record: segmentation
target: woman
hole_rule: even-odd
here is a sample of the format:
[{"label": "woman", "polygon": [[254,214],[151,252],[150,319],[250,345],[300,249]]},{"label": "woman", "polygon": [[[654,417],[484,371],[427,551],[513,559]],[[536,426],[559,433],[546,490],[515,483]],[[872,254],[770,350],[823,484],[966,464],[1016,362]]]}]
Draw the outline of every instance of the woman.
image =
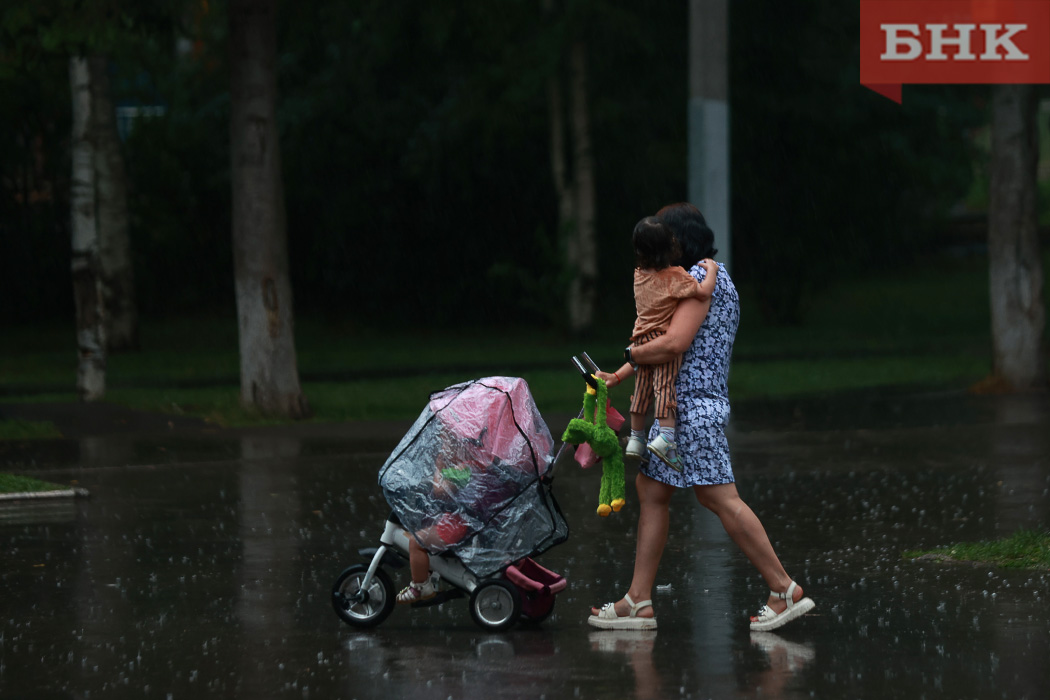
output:
[{"label": "woman", "polygon": [[[634,373],[635,364],[658,364],[684,352],[683,363],[676,384],[678,408],[677,439],[681,473],[671,469],[661,461],[652,459],[640,469],[636,482],[640,511],[633,578],[627,594],[620,600],[592,610],[588,623],[599,628],[632,629],[656,629],[656,619],[650,596],[668,533],[670,500],[676,488],[691,487],[699,503],[716,514],[730,537],[754,565],[770,587],[770,598],[751,622],[751,630],[773,630],[810,611],[815,605],[785,572],[758,518],[737,494],[724,430],[729,414],[727,380],[732,347],[740,317],[739,298],[728,273],[720,266],[714,294],[708,302],[688,298],[679,303],[666,334],[640,346],[627,348],[628,363],[615,372],[598,374],[612,388]],[[692,267],[691,274],[702,280],[704,269],[693,264],[701,259],[714,257],[713,236],[698,208],[684,202],[661,208],[656,217],[676,235],[683,253],[680,264]]]}]

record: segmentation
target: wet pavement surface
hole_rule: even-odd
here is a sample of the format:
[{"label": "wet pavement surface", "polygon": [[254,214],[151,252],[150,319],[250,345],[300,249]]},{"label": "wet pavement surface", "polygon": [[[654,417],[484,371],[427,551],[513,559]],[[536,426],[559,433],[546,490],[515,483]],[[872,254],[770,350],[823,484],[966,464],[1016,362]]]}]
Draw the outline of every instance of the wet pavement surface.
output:
[{"label": "wet pavement surface", "polygon": [[[977,397],[960,394],[880,395],[735,405],[730,440],[740,493],[762,520],[787,569],[818,604],[813,614],[774,633],[751,634],[746,621],[768,595],[764,583],[713,518],[683,491],[672,501],[671,532],[653,600],[660,624],[656,633],[598,631],[585,625],[588,606],[621,596],[630,580],[637,507],[632,488],[624,511],[605,520],[595,515],[599,474],[560,462],[554,489],[571,527],[570,539],[538,560],[570,579],[551,616],[541,626],[488,634],[472,622],[465,599],[419,610],[399,608],[375,630],[352,629],[335,617],[330,604],[331,583],[345,567],[362,561],[356,549],[376,545],[388,509],[376,484],[377,470],[408,424],[355,425],[224,431],[193,423],[137,422],[116,414],[63,428],[69,439],[30,444],[0,443],[0,470],[80,485],[91,492],[90,499],[0,504],[0,698],[12,698],[709,698],[1050,698],[1050,573],[905,560],[902,551],[1009,535],[1017,529],[1050,527],[1050,400],[1045,396]],[[391,572],[397,586],[407,583],[407,568]],[[565,418],[548,417],[553,432],[564,427]]]}]

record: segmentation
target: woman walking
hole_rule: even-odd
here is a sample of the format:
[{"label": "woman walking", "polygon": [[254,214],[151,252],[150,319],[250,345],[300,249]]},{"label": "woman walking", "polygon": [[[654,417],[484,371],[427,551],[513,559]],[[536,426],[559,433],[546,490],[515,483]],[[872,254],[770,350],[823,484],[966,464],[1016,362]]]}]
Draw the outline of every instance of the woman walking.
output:
[{"label": "woman walking", "polygon": [[[627,363],[615,372],[598,374],[612,388],[634,373],[636,365],[659,364],[683,353],[676,387],[678,407],[676,438],[681,471],[674,470],[657,458],[642,466],[635,480],[640,508],[634,570],[630,588],[622,599],[592,610],[587,622],[594,627],[616,629],[656,629],[656,618],[650,597],[668,534],[670,500],[676,488],[691,488],[700,504],[715,513],[728,534],[768,583],[771,596],[751,621],[751,630],[773,630],[805,614],[816,606],[784,570],[761,523],[737,492],[724,431],[729,415],[727,380],[732,349],[740,317],[739,296],[725,268],[720,265],[714,292],[710,300],[686,299],[679,303],[666,334],[643,345],[626,349]],[[707,271],[696,262],[715,255],[713,235],[700,211],[690,204],[680,203],[664,207],[655,216],[675,234],[683,253],[679,263],[701,282]]]}]

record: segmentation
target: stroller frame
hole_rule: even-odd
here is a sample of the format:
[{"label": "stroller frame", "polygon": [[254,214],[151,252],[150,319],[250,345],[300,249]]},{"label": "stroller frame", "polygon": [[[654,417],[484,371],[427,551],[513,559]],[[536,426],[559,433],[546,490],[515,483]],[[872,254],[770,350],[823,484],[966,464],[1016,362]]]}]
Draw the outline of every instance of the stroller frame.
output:
[{"label": "stroller frame", "polygon": [[[508,629],[520,621],[537,624],[547,618],[553,610],[555,595],[567,587],[567,581],[559,575],[544,568],[528,557],[506,567],[502,577],[477,578],[454,554],[431,555],[430,564],[432,580],[442,579],[452,586],[430,599],[409,604],[414,608],[438,605],[452,599],[468,597],[471,616],[475,623],[489,631],[500,631]],[[351,566],[342,572],[335,582],[332,593],[333,606],[338,616],[346,623],[356,627],[372,627],[380,624],[392,613],[395,603],[396,589],[385,568],[403,568],[408,560],[410,534],[401,524],[394,514],[387,519],[378,548],[363,548],[358,552],[370,562]]]},{"label": "stroller frame", "polygon": [[[508,565],[502,570],[501,575],[479,578],[452,553],[430,556],[431,580],[445,580],[452,588],[438,592],[433,598],[409,604],[411,608],[430,607],[456,598],[469,597],[470,616],[481,628],[494,632],[509,629],[520,621],[538,625],[553,612],[555,596],[568,586],[565,578],[543,567],[528,557]],[[332,604],[337,616],[351,626],[364,628],[378,626],[391,614],[395,605],[396,590],[386,568],[403,568],[408,561],[411,535],[393,512],[386,520],[379,547],[360,548],[359,553],[369,563],[352,565],[338,575],[332,590]],[[592,387],[596,380],[590,375],[599,369],[585,352],[578,358],[573,356],[572,363]],[[563,442],[551,465],[556,464],[566,446]]]}]

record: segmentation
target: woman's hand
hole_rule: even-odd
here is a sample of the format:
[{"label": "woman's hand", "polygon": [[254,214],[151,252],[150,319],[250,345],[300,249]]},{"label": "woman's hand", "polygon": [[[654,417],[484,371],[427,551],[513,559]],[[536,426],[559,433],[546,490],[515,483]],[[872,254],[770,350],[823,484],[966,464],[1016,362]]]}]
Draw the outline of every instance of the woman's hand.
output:
[{"label": "woman's hand", "polygon": [[658,364],[672,360],[676,356],[681,354],[689,347],[704,321],[710,306],[710,300],[704,301],[694,298],[680,300],[672,318],[667,333],[644,344],[632,348],[632,356],[638,364]]}]

